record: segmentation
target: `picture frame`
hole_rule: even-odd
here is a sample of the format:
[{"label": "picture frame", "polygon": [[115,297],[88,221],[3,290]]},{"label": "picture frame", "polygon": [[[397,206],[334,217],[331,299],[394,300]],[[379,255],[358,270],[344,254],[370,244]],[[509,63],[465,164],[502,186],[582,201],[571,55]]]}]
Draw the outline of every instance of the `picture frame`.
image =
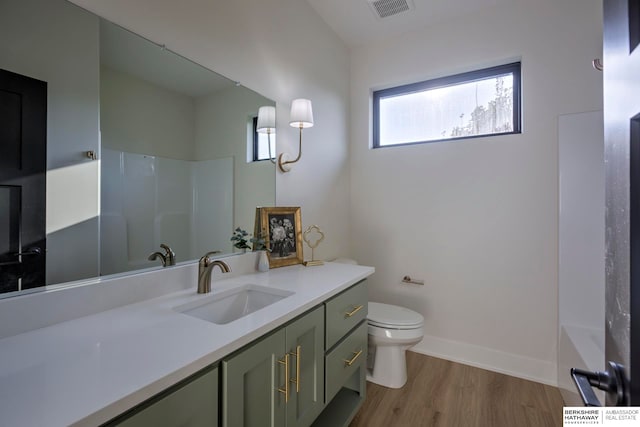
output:
[{"label": "picture frame", "polygon": [[[256,207],[255,215],[254,230],[253,236],[258,239],[261,238],[266,238],[266,232],[263,232],[261,225],[261,215],[262,207]],[[257,251],[261,250],[260,246],[254,240],[252,247],[252,251]]]},{"label": "picture frame", "polygon": [[255,235],[259,235],[265,239],[265,244],[268,249],[267,254],[269,261],[270,268],[275,268],[285,266],[300,264],[303,262],[303,255],[301,215],[301,207],[262,207],[256,209],[256,220]]}]

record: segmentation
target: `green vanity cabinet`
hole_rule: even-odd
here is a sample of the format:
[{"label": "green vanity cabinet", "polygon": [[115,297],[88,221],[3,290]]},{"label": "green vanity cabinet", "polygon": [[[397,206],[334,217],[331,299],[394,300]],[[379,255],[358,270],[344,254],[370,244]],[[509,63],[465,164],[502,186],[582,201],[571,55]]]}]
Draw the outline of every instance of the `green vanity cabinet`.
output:
[{"label": "green vanity cabinet", "polygon": [[288,323],[261,337],[220,361],[220,382],[218,364],[206,368],[109,422],[104,426],[135,427],[161,426],[166,427],[216,427],[220,424],[225,427],[294,427],[325,426],[330,427],[347,426],[363,403],[366,391],[367,325],[367,289],[363,280]]},{"label": "green vanity cabinet", "polygon": [[364,401],[366,394],[366,364],[368,345],[368,335],[366,318],[368,305],[366,282],[362,281],[325,302],[326,314],[325,390],[325,408],[319,417],[313,423],[314,427],[331,427],[348,426],[351,421]]},{"label": "green vanity cabinet", "polygon": [[106,426],[131,427],[147,427],[152,426],[175,427],[218,427],[218,370],[217,366],[206,368],[145,402],[126,413],[106,424]]},{"label": "green vanity cabinet", "polygon": [[223,380],[222,421],[224,427],[251,427],[255,426],[286,427],[308,427],[320,413],[324,406],[324,308],[320,306],[307,313],[264,338],[228,358],[222,362]]}]

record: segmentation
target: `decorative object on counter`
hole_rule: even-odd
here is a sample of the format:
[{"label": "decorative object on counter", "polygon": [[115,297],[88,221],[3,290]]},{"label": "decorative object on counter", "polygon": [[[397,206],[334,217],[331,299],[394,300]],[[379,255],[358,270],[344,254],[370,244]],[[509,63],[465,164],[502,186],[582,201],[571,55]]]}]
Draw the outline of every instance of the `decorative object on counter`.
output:
[{"label": "decorative object on counter", "polygon": [[155,252],[149,255],[148,260],[150,261],[154,261],[159,258],[160,258],[163,267],[174,266],[176,261],[175,260],[176,258],[175,253],[169,246],[165,244],[161,244],[160,247],[164,250],[164,254],[160,252]]},{"label": "decorative object on counter", "polygon": [[[321,260],[315,260],[314,253],[315,248],[324,240],[325,235],[317,225],[312,225],[307,228],[303,234],[303,239],[311,249],[311,260],[303,263],[306,267],[307,266],[323,265],[325,263]],[[310,234],[313,233],[319,237],[314,238],[314,236]]]},{"label": "decorative object on counter", "polygon": [[268,271],[270,267],[267,252],[270,252],[266,245],[265,239],[258,230],[255,236],[250,239],[253,244],[253,251],[259,252],[258,259],[258,270],[262,272]]},{"label": "decorative object on counter", "polygon": [[237,227],[234,231],[232,236],[229,240],[233,242],[233,247],[240,249],[244,252],[246,252],[246,249],[252,249],[248,244],[248,238],[249,234],[244,230],[239,227]]},{"label": "decorative object on counter", "polygon": [[274,146],[273,156],[272,154],[271,143],[271,134],[275,135],[275,131],[276,121],[275,119],[276,111],[274,106],[261,106],[258,111],[258,116],[257,120],[256,131],[259,133],[267,134],[267,141],[269,156],[269,160],[274,164],[276,164],[275,158],[276,156],[276,151]]},{"label": "decorative object on counter", "polygon": [[292,101],[290,120],[290,126],[299,128],[299,152],[297,156],[294,160],[289,160],[289,155],[286,153],[282,153],[278,158],[278,165],[281,172],[288,172],[292,169],[290,165],[300,160],[302,147],[302,129],[313,127],[314,123],[311,100],[306,99],[296,99]]},{"label": "decorative object on counter", "polygon": [[269,259],[267,255],[267,251],[265,250],[261,250],[263,251],[259,251],[258,262],[258,269],[260,272],[264,272],[269,271],[270,268]]},{"label": "decorative object on counter", "polygon": [[412,279],[410,276],[406,275],[405,275],[402,280],[403,283],[408,283],[420,285],[424,285],[424,280]]},{"label": "decorative object on counter", "polygon": [[301,229],[301,211],[300,207],[263,207],[256,210],[260,213],[259,225],[256,225],[257,235],[264,236],[265,246],[268,250],[267,257],[268,255],[270,268],[299,264],[303,262],[302,232]]}]

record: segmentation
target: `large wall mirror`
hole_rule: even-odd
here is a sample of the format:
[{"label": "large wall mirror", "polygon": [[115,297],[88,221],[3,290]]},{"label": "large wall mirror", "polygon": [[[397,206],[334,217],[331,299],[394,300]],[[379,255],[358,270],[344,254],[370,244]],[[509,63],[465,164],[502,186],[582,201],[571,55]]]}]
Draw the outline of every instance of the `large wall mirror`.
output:
[{"label": "large wall mirror", "polygon": [[230,236],[235,226],[252,229],[256,206],[275,204],[275,173],[271,161],[253,162],[254,119],[260,106],[275,105],[273,101],[64,0],[3,0],[0,4],[0,206],[0,293],[9,296],[27,289],[150,268],[162,268],[160,258],[148,259],[164,243],[174,250],[178,262],[193,261],[209,251],[233,252]]}]

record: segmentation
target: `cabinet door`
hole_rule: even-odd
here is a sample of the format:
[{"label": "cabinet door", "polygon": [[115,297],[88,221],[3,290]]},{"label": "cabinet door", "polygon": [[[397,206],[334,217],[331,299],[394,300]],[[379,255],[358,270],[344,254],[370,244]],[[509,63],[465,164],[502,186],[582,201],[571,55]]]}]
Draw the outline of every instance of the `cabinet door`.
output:
[{"label": "cabinet door", "polygon": [[109,423],[108,426],[131,427],[164,426],[169,427],[218,427],[218,371],[217,367],[182,385],[178,385],[176,390],[172,389],[162,394],[141,406],[134,414],[122,420]]},{"label": "cabinet door", "polygon": [[277,389],[285,389],[285,365],[277,362],[284,359],[285,337],[285,330],[282,329],[275,333],[247,348],[223,362],[223,402],[222,407],[224,427],[281,427],[285,425],[285,396]]},{"label": "cabinet door", "polygon": [[290,361],[291,395],[286,409],[287,419],[287,427],[305,427],[310,425],[323,409],[324,401],[324,307],[320,306],[286,327],[286,348],[289,353]]}]

